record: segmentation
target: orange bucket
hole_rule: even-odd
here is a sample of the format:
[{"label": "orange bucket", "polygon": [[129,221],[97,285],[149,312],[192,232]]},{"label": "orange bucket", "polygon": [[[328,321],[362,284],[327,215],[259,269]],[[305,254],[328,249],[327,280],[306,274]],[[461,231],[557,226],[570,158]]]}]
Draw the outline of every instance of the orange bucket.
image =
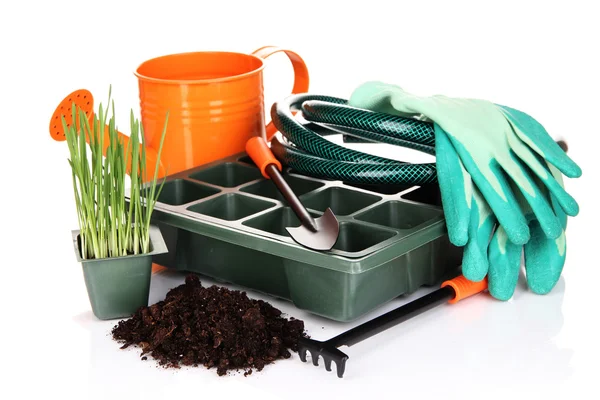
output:
[{"label": "orange bucket", "polygon": [[301,57],[294,52],[267,45],[250,54],[227,52],[195,52],[167,55],[151,59],[141,64],[135,72],[139,82],[139,92],[142,124],[147,145],[150,149],[157,149],[163,129],[167,112],[169,117],[166,135],[161,156],[162,171],[172,174],[244,151],[246,143],[251,137],[263,136],[268,142],[277,131],[272,124],[265,126],[263,79],[264,59],[273,54],[283,52],[288,56],[294,69],[294,82],[292,94],[308,92],[309,76],[307,68]]}]

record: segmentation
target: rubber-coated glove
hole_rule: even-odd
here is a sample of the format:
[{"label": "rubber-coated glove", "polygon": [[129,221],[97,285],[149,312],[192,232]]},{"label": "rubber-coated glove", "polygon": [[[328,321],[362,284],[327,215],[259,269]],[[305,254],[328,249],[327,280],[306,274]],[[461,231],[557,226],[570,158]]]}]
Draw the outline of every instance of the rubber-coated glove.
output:
[{"label": "rubber-coated glove", "polygon": [[[521,263],[521,256],[524,249],[525,267],[528,286],[534,293],[545,294],[551,291],[558,281],[562,272],[566,257],[566,234],[567,216],[554,195],[548,192],[537,179],[535,179],[544,192],[544,196],[551,204],[554,212],[561,224],[561,234],[556,238],[548,238],[543,231],[532,210],[526,200],[515,187],[515,192],[529,225],[531,239],[523,246],[517,245],[508,241],[500,226],[490,242],[488,253],[489,259],[489,279],[494,283],[489,289],[493,296],[504,301],[511,297],[517,284]],[[563,186],[562,177],[559,171],[551,165],[545,165],[549,174],[553,175],[558,183]]]},{"label": "rubber-coated glove", "polygon": [[[567,217],[555,198],[542,187],[546,199],[550,199],[553,209],[561,224],[562,232],[557,239],[547,238],[540,226],[531,208],[519,190],[511,183],[516,197],[529,224],[531,238],[523,247],[510,242],[502,226],[498,225],[495,216],[478,189],[474,186],[470,205],[471,209],[468,230],[469,239],[464,249],[462,272],[467,279],[478,281],[488,275],[488,290],[493,297],[500,300],[507,300],[511,298],[517,285],[521,264],[521,256],[524,249],[527,282],[530,289],[536,294],[545,294],[551,291],[558,281],[564,267],[566,252],[566,239],[565,234]],[[458,176],[460,180],[463,168],[459,158],[446,135],[440,131],[436,139],[436,153],[441,154],[443,167],[438,173],[444,175],[444,179],[452,179]],[[562,187],[562,175],[550,165],[548,170]],[[461,173],[452,175],[453,170]]]},{"label": "rubber-coated glove", "polygon": [[[436,159],[439,184],[451,242],[459,246],[466,245],[462,271],[470,280],[482,279],[488,270],[488,258],[496,260],[490,271],[490,286],[498,298],[504,298],[513,291],[516,284],[514,264],[520,263],[520,245],[527,243],[533,231],[537,243],[541,234],[548,239],[558,239],[564,234],[561,214],[555,211],[558,207],[567,215],[577,215],[578,207],[574,199],[564,191],[562,185],[544,166],[548,162],[569,177],[579,177],[582,171],[560,148],[537,121],[520,111],[481,100],[449,98],[445,96],[419,97],[407,93],[397,86],[378,82],[367,82],[354,91],[348,103],[353,106],[397,115],[427,119],[434,122],[436,138]],[[556,283],[549,275],[545,283],[531,282],[537,292],[545,292]],[[551,205],[533,179],[541,181],[550,191],[556,204]],[[494,233],[487,258],[486,246],[497,220],[501,223]],[[525,250],[530,259],[537,252]],[[497,268],[501,263],[505,264],[504,268]]]}]

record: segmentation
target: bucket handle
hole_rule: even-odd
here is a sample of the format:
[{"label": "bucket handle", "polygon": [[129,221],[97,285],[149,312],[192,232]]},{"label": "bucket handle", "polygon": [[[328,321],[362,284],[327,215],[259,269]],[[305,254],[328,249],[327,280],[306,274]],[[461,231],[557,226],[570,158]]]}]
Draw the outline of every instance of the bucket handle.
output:
[{"label": "bucket handle", "polygon": [[[251,55],[264,59],[276,53],[283,52],[287,55],[291,62],[294,70],[294,84],[291,94],[308,93],[309,85],[309,75],[307,67],[302,58],[296,53],[290,50],[283,49],[275,46],[264,46],[254,51]],[[271,120],[266,126],[265,132],[266,136],[265,140],[269,143],[277,131]]]}]

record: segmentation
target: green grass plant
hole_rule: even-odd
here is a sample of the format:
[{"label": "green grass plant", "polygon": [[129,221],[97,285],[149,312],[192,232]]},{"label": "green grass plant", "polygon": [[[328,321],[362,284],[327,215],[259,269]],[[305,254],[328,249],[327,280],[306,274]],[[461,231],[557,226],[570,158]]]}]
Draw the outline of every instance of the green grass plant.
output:
[{"label": "green grass plant", "polygon": [[[115,118],[114,100],[112,106],[112,116],[101,103],[91,122],[82,110],[73,103],[72,108],[72,124],[68,127],[63,116],[62,122],[70,154],[68,161],[71,167],[74,193],[80,233],[80,249],[82,259],[99,259],[149,253],[151,251],[149,231],[152,212],[164,184],[164,179],[159,183],[158,175],[160,159],[166,133],[168,118],[167,114],[159,146],[156,164],[150,181],[146,167],[146,145],[143,128],[138,119],[130,111],[130,134],[127,146],[119,135]],[[131,187],[127,195],[126,188],[128,173]],[[111,91],[109,90],[108,104],[111,105]],[[129,205],[125,200],[129,196]]]}]

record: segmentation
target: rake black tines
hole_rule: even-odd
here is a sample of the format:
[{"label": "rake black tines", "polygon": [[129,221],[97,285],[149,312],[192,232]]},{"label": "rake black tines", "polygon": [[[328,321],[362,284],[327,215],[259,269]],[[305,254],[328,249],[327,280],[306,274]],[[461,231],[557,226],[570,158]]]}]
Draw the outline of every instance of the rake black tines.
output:
[{"label": "rake black tines", "polygon": [[331,371],[331,365],[332,361],[336,363],[338,377],[342,379],[345,369],[346,361],[349,357],[343,352],[338,349],[328,341],[324,342],[306,338],[301,338],[298,343],[299,347],[299,354],[301,361],[306,362],[306,356],[307,352],[310,352],[313,364],[318,367],[319,357],[322,357],[327,371]]}]

